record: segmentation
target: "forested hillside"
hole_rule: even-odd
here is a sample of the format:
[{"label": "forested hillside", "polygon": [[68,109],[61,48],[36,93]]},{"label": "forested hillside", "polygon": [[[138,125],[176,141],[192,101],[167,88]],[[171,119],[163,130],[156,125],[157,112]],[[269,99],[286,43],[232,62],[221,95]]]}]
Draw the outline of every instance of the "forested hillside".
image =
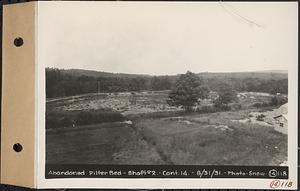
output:
[{"label": "forested hillside", "polygon": [[[68,70],[62,70],[54,68],[46,68],[46,97],[49,98],[69,96],[83,94],[87,93],[106,92],[140,91],[143,90],[149,91],[166,90],[170,90],[178,77],[178,75],[160,76],[141,75],[133,74],[126,74],[102,72],[87,70],[80,70],[76,69]],[[273,93],[282,93],[287,94],[288,90],[288,77],[287,73],[281,72],[276,73],[272,72],[264,71],[262,72],[250,72],[228,73],[199,73],[198,75],[202,78],[204,83],[213,91],[217,90],[221,83],[228,83],[235,91],[247,91]]]}]

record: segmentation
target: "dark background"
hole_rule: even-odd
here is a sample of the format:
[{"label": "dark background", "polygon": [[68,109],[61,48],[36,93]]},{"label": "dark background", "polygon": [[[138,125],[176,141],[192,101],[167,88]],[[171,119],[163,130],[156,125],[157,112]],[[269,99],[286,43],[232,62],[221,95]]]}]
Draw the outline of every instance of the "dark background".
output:
[{"label": "dark background", "polygon": [[[2,5],[5,4],[10,4],[14,3],[27,2],[31,0],[1,0],[0,3],[0,19],[1,17],[0,28],[1,28],[0,33],[1,38],[0,39],[1,46],[0,57],[0,71],[1,75],[0,80],[0,87],[3,87],[1,86],[2,84]],[[8,185],[2,185],[1,183],[0,187],[0,191],[26,191],[37,190],[35,189],[31,189],[19,187]],[[54,190],[69,191],[76,191],[81,190],[90,191],[105,190],[109,190],[107,189],[48,189],[44,191],[48,191]],[[201,191],[201,189],[172,189],[168,189],[168,191]],[[210,191],[214,190],[223,191],[233,191],[233,189],[214,189],[206,190],[202,189],[204,191]],[[130,191],[127,189],[108,189],[111,191]],[[164,190],[157,189],[151,190],[153,191],[162,191]],[[140,191],[147,191],[150,189],[140,189]],[[298,151],[298,159],[299,161],[300,156]],[[298,176],[298,178],[298,185],[299,187],[299,182],[300,180]],[[298,102],[298,109],[300,105]],[[298,144],[298,149],[299,151],[299,142]],[[298,171],[300,170],[298,164]],[[298,88],[298,94],[299,92],[299,86]],[[1,101],[1,93],[0,95],[0,99]],[[298,119],[299,117],[299,111],[298,113]],[[0,138],[0,144],[1,142],[1,136]],[[1,116],[0,118],[0,123],[1,121]],[[1,106],[1,102],[0,101],[0,106]],[[300,135],[298,131],[299,137]]]}]

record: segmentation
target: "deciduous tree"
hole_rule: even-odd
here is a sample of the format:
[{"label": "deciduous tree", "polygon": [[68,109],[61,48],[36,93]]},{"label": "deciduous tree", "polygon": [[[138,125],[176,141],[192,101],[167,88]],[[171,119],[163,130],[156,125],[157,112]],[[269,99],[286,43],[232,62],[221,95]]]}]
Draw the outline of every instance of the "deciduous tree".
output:
[{"label": "deciduous tree", "polygon": [[167,101],[168,104],[174,106],[182,106],[186,111],[190,111],[194,105],[198,102],[199,99],[202,99],[207,97],[209,92],[207,87],[205,87],[201,78],[195,74],[189,71],[186,72],[188,73],[180,75],[178,79],[176,80],[175,85],[169,94],[169,98]]}]

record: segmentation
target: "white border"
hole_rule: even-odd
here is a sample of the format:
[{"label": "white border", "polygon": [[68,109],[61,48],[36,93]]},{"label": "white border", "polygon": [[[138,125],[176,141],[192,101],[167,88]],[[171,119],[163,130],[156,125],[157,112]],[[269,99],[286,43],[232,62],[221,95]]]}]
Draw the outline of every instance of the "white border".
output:
[{"label": "white border", "polygon": [[[40,58],[38,52],[40,46],[41,40],[39,36],[39,24],[41,21],[38,13],[37,18],[37,47],[36,51],[37,59],[37,95],[37,107],[38,109],[36,113],[37,124],[36,131],[38,136],[36,136],[37,146],[37,173],[36,184],[37,188],[112,188],[135,189],[187,189],[266,189],[270,189],[274,190],[274,188],[270,188],[270,183],[274,179],[198,179],[194,178],[188,179],[171,178],[157,179],[145,179],[107,178],[103,179],[99,178],[65,179],[45,179],[45,86],[45,66],[40,62]],[[298,55],[295,59],[295,63],[291,63],[288,70],[289,74],[289,88],[288,97],[289,101],[288,106],[289,121],[288,128],[288,154],[289,174],[290,178],[288,181],[294,182],[293,187],[287,188],[277,188],[280,189],[297,189],[297,146],[298,124],[297,120],[298,102]],[[55,5],[70,3],[108,3],[106,2],[37,2],[38,7],[43,6]],[[119,3],[131,3],[133,2],[117,2]]]}]

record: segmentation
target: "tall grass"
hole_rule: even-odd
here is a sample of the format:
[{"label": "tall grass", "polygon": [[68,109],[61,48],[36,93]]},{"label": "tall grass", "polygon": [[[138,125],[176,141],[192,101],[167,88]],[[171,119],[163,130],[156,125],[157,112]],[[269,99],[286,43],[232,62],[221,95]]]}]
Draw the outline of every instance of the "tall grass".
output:
[{"label": "tall grass", "polygon": [[82,110],[78,111],[76,110],[74,111],[53,111],[46,113],[46,127],[47,129],[58,128],[62,128],[75,127],[81,125],[88,125],[101,123],[106,122],[111,122],[124,121],[125,117],[118,112],[110,110]]},{"label": "tall grass", "polygon": [[[235,122],[231,122],[231,119],[241,118],[240,112],[221,112],[212,114],[195,115],[178,120],[150,119],[137,121],[135,125],[147,142],[149,142],[168,159],[169,163],[176,164],[215,165],[219,164],[244,165],[276,165],[280,164],[287,154],[287,137],[275,131],[272,127],[261,126],[257,124],[247,124]],[[229,130],[224,130],[215,127],[221,124],[228,126]],[[181,121],[187,120],[193,123],[188,125]],[[207,116],[210,120],[206,121]]]}]

